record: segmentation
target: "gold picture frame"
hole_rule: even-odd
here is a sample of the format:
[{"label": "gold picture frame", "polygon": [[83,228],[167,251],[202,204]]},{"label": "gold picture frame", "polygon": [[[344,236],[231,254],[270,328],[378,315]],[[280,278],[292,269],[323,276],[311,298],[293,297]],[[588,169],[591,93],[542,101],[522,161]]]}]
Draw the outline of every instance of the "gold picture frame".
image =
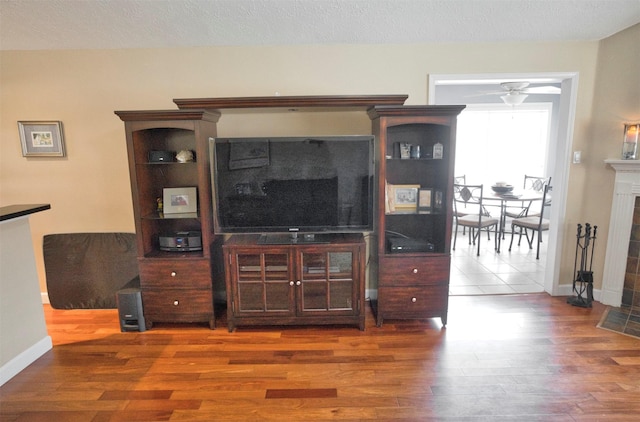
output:
[{"label": "gold picture frame", "polygon": [[386,211],[391,214],[398,213],[416,213],[417,211],[419,185],[415,184],[409,184],[397,185],[387,184],[387,207]]}]

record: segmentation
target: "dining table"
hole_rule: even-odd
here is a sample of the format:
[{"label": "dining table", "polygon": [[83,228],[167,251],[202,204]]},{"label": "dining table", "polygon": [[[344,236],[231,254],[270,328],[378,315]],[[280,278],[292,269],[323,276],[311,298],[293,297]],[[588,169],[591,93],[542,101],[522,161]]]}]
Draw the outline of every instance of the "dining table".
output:
[{"label": "dining table", "polygon": [[483,192],[483,205],[486,207],[493,207],[498,208],[500,213],[499,220],[497,247],[496,252],[500,253],[501,241],[504,238],[506,225],[506,210],[511,206],[516,207],[515,203],[520,203],[519,207],[527,207],[531,201],[541,201],[543,198],[543,192],[529,189],[515,189],[506,193],[499,193],[495,192],[491,189],[488,189]]}]

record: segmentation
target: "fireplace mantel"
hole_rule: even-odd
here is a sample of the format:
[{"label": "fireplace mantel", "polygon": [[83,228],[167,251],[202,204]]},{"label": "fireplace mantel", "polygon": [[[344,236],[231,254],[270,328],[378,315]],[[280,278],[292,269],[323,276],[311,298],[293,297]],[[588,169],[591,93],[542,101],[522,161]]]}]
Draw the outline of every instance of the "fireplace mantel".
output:
[{"label": "fireplace mantel", "polygon": [[616,172],[620,171],[625,172],[640,172],[640,160],[627,160],[611,159],[607,159],[604,163],[608,164],[616,170]]},{"label": "fireplace mantel", "polygon": [[640,196],[640,160],[625,160],[609,159],[604,161],[616,171],[606,253],[603,276],[601,300],[603,304],[619,307],[621,305],[628,252],[636,196]]}]

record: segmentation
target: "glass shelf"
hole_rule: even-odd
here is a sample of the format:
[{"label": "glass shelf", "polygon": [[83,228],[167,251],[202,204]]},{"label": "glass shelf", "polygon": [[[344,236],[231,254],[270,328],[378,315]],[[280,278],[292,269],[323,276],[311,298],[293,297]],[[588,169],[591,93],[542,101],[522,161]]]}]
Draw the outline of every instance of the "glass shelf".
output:
[{"label": "glass shelf", "polygon": [[388,161],[395,161],[410,162],[431,161],[443,161],[443,159],[437,159],[429,157],[417,158],[413,158],[405,159],[394,157],[386,157],[387,162]]},{"label": "glass shelf", "polygon": [[167,214],[160,212],[155,212],[150,214],[149,214],[142,217],[143,219],[156,220],[184,219],[199,219],[199,213],[175,213]]},{"label": "glass shelf", "polygon": [[173,161],[167,162],[147,162],[139,163],[139,165],[148,166],[157,166],[178,165],[191,165],[196,164],[196,163],[195,159],[194,161],[184,162]]}]

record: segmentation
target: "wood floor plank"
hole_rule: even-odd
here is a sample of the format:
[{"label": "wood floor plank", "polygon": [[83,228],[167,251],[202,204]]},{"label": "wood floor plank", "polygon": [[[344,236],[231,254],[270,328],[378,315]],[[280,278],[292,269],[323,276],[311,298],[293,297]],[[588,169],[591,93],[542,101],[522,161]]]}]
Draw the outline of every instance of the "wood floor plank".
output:
[{"label": "wood floor plank", "polygon": [[[13,417],[0,419],[3,421],[26,422],[49,422],[54,421],[77,422],[95,421],[95,418],[98,412],[88,411],[84,412],[80,411],[45,411],[41,412],[33,411],[29,411],[25,412],[21,412]],[[7,415],[3,413],[3,417]]]},{"label": "wood floor plank", "polygon": [[102,400],[158,400],[171,398],[173,391],[171,390],[108,390],[103,392],[99,399]]},{"label": "wood floor plank", "polygon": [[507,296],[451,296],[448,326],[443,329],[438,318],[424,321],[386,321],[382,327],[376,327],[372,312],[367,308],[365,332],[352,327],[240,327],[230,334],[224,327],[224,317],[214,332],[205,324],[157,324],[149,331],[120,333],[116,310],[55,310],[45,305],[45,317],[54,348],[0,388],[0,422],[29,421],[262,421],[438,421],[445,420],[484,421],[635,421],[640,413],[640,340],[596,327],[606,308],[596,302],[591,310],[567,305],[564,298],[535,294]]},{"label": "wood floor plank", "polygon": [[286,389],[273,389],[271,388],[266,390],[265,398],[267,399],[306,398],[333,398],[337,397],[337,388],[328,388],[322,389],[318,388],[302,389],[294,389],[290,388]]},{"label": "wood floor plank", "polygon": [[[172,417],[173,411],[167,410],[125,410],[118,412],[98,412],[97,415],[90,422],[126,422],[137,421],[135,422],[169,421]],[[57,419],[61,421],[64,419]]]},{"label": "wood floor plank", "polygon": [[125,408],[126,412],[143,410],[156,411],[165,411],[172,412],[179,409],[187,409],[196,410],[200,408],[202,402],[199,400],[179,400],[145,399],[143,400],[130,400]]}]

